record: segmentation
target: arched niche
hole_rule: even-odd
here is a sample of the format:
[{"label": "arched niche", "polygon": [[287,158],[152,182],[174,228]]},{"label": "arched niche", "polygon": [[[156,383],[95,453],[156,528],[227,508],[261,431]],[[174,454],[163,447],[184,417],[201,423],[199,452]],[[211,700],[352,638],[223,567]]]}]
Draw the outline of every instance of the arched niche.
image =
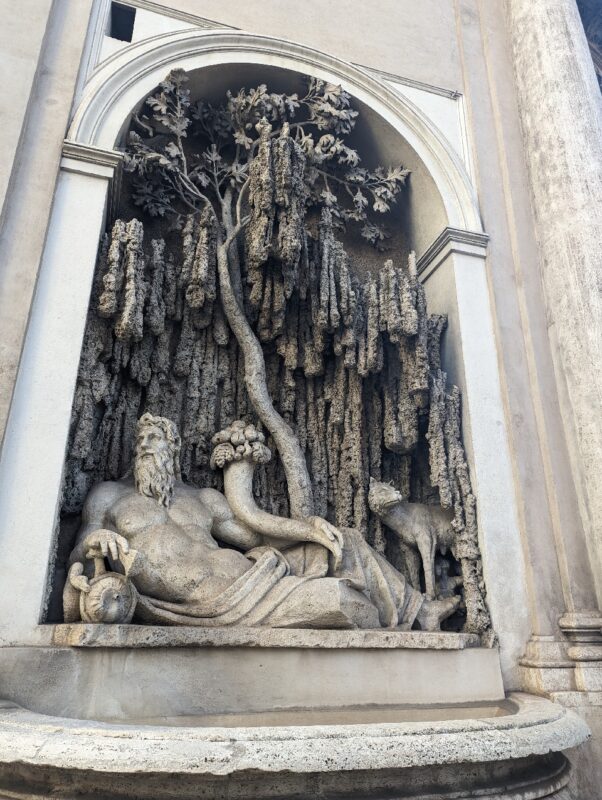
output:
[{"label": "arched niche", "polygon": [[[416,167],[417,179],[432,184],[427,190],[427,197],[442,208],[442,215],[434,215],[431,232],[425,223],[421,240],[415,242],[426,248],[438,233],[437,223],[474,232],[482,231],[475,192],[462,163],[441,132],[408,100],[397,93],[382,80],[376,80],[365,71],[320,52],[294,43],[248,33],[225,31],[186,31],[154,37],[127,48],[106,61],[93,75],[83,95],[68,132],[67,140],[108,150],[118,146],[131,112],[152,90],[172,67],[178,66],[195,75],[196,89],[212,95],[211,81],[215,81],[215,87],[226,86],[234,72],[248,85],[254,84],[253,75],[267,74],[271,68],[310,75],[342,85],[366,109],[372,110],[382,123],[387,123],[403,140],[402,144],[409,168]],[[389,152],[392,146],[383,139],[380,146]]]},{"label": "arched niche", "polygon": [[[354,259],[379,269],[385,257],[407,256],[404,250],[413,250],[419,254],[423,253],[449,221],[442,195],[433,177],[421,157],[402,134],[371,105],[354,97],[354,107],[360,112],[356,126],[346,141],[362,155],[362,162],[370,166],[381,165],[401,165],[410,170],[410,177],[399,201],[394,207],[389,225],[391,240],[387,242],[387,255],[380,254],[358,237],[353,238]],[[228,90],[236,91],[243,86],[250,87],[265,83],[271,91],[304,94],[304,74],[279,66],[245,62],[241,60],[217,65],[202,66],[188,72],[188,86],[193,100],[201,98],[212,103],[222,102]],[[114,145],[115,149],[123,149],[132,117],[131,110],[121,125]],[[134,107],[134,112],[143,111],[144,99]]]},{"label": "arched niche", "polygon": [[[406,211],[399,219],[407,244],[419,254],[431,310],[450,314],[447,366],[464,393],[465,438],[478,502],[481,550],[494,626],[499,634],[507,679],[527,636],[516,623],[526,602],[521,592],[523,569],[486,273],[485,244],[474,191],[463,165],[442,134],[414,105],[364,71],[319,52],[288,42],[233,31],[201,32],[194,30],[156,37],[126,48],[111,58],[92,76],[76,111],[66,141],[46,246],[3,449],[0,477],[6,495],[0,514],[3,555],[0,577],[8,588],[0,600],[0,623],[13,643],[32,644],[44,638],[44,616],[54,559],[62,473],[79,358],[99,236],[102,230],[111,186],[115,187],[120,156],[117,150],[133,111],[174,66],[191,72],[195,92],[219,92],[233,80],[251,85],[257,76],[270,74],[277,80],[289,81],[307,73],[343,86],[363,109],[364,125],[360,132],[379,161],[401,161],[413,172]],[[517,575],[511,594],[495,567],[501,563]],[[44,451],[40,452],[39,424],[44,424]]]}]

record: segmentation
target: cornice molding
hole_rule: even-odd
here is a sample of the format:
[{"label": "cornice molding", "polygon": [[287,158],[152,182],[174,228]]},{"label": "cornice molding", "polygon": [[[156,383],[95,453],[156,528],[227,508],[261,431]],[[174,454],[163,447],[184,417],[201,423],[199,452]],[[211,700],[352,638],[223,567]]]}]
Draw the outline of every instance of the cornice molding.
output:
[{"label": "cornice molding", "polygon": [[123,153],[113,150],[109,150],[91,145],[65,139],[63,143],[62,154],[64,158],[72,159],[76,161],[109,168],[114,170],[119,167],[123,159]]},{"label": "cornice molding", "polygon": [[390,82],[406,86],[442,96],[455,100],[459,99],[463,95],[459,90],[449,89],[402,76],[354,62],[354,65],[366,71],[375,76]]},{"label": "cornice molding", "polygon": [[451,253],[461,253],[475,257],[482,258],[486,257],[489,236],[483,232],[472,231],[450,227],[446,227],[437,237],[417,261],[417,272],[423,282],[427,280],[430,276]]},{"label": "cornice molding", "polygon": [[64,139],[62,151],[61,168],[64,172],[69,172],[106,180],[110,183],[108,198],[108,208],[109,216],[118,207],[121,185],[123,153],[118,151],[105,149]]}]

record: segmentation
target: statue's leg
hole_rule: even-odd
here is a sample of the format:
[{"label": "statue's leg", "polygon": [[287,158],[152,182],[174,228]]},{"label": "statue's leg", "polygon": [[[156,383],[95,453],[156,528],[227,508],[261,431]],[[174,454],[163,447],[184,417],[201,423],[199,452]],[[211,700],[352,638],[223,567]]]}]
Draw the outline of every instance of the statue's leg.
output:
[{"label": "statue's leg", "polygon": [[421,560],[419,553],[412,547],[402,544],[401,546],[408,574],[409,581],[413,588],[419,591],[421,590],[420,576]]},{"label": "statue's leg", "polygon": [[425,533],[417,539],[417,546],[421,556],[425,579],[425,590],[427,598],[432,601],[435,597],[434,553],[435,544],[431,536]]},{"label": "statue's leg", "polygon": [[381,627],[402,627],[408,630],[414,621],[423,602],[422,594],[411,587],[403,575],[399,572],[381,555],[372,548],[358,531],[351,529],[343,529],[344,543],[342,564],[333,574],[337,577],[353,581],[354,586],[361,586],[378,610]]},{"label": "statue's leg", "polygon": [[310,577],[317,578],[326,576],[328,572],[329,552],[325,547],[319,544],[302,542],[304,543],[296,543],[286,548],[279,548],[277,544],[273,545],[282,553],[288,564],[291,575],[302,577]]}]

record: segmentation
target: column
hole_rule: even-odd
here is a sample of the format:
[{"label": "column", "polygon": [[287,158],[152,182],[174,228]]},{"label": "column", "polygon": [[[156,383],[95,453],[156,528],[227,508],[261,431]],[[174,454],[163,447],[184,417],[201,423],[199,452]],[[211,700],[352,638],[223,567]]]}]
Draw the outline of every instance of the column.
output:
[{"label": "column", "polygon": [[565,429],[571,455],[571,464],[580,496],[580,510],[598,585],[598,598],[602,596],[602,300],[600,253],[602,238],[602,100],[575,0],[506,0],[522,131],[540,249],[540,264]]},{"label": "column", "polygon": [[64,148],[49,227],[6,431],[0,464],[0,599],[0,645],[35,644],[48,593],[48,573],[52,570],[60,501],[63,466],[80,355],[99,240],[103,225],[109,185],[121,155],[67,142]]},{"label": "column", "polygon": [[459,386],[462,392],[463,436],[470,468],[472,485],[477,497],[479,539],[487,596],[493,627],[499,639],[501,666],[506,690],[520,685],[517,663],[525,648],[531,629],[530,610],[533,606],[526,571],[514,489],[512,468],[487,278],[487,234],[446,227],[418,261],[418,271],[425,288],[429,313],[446,313],[450,322],[444,339],[443,362],[450,382]]},{"label": "column", "polygon": [[[602,100],[577,6],[575,0],[506,0],[506,5],[524,147],[540,251],[540,267],[563,420],[579,502],[583,530],[591,565],[583,562],[568,565],[587,582],[592,569],[597,584],[598,606],[602,595],[602,288],[600,254],[602,239]],[[574,608],[562,616],[558,623],[571,643],[566,655],[576,663],[575,679],[578,690],[602,689],[602,654],[601,617],[598,610]],[[567,542],[566,553],[585,551],[577,542]]]}]

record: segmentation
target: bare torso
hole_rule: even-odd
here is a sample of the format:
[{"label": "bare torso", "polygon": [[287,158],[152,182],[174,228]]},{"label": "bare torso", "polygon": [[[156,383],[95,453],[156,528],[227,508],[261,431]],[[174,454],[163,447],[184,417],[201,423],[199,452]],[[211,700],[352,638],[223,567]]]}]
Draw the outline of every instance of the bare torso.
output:
[{"label": "bare torso", "polygon": [[130,480],[99,484],[90,500],[87,521],[79,536],[80,541],[96,527],[109,528],[124,537],[132,550],[139,553],[134,565],[136,586],[141,592],[162,600],[174,602],[192,602],[211,599],[219,594],[253,565],[242,553],[230,548],[220,548],[212,533],[213,527],[228,518],[231,513],[223,495],[211,489],[200,490],[177,482],[169,509],[161,505],[155,499],[139,494]]}]

